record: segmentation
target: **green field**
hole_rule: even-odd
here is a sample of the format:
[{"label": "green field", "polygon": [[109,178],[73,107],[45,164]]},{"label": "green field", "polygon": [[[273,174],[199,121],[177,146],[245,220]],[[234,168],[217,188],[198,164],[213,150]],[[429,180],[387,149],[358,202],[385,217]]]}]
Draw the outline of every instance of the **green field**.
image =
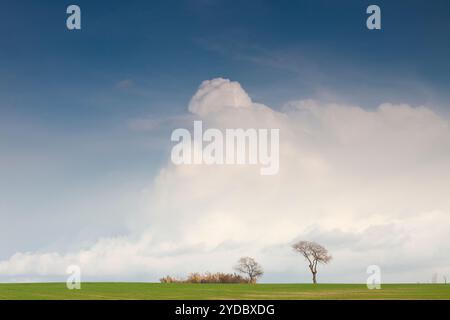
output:
[{"label": "green field", "polygon": [[384,284],[381,290],[368,290],[365,285],[357,284],[259,284],[255,285],[237,284],[170,284],[148,283],[82,283],[81,290],[67,290],[65,283],[35,283],[33,284],[0,284],[0,299],[46,300],[51,299],[76,299],[80,300],[103,299],[121,300],[126,299],[178,299],[182,300],[205,299],[450,299],[450,285],[438,284]]}]

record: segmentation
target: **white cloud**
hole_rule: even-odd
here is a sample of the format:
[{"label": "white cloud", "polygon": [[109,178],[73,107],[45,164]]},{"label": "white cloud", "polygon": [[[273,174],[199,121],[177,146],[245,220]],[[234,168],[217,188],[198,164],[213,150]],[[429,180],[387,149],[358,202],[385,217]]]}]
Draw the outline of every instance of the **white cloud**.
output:
[{"label": "white cloud", "polygon": [[256,166],[175,166],[168,162],[154,181],[148,199],[147,215],[139,222],[143,230],[127,237],[101,240],[91,248],[68,254],[50,253],[19,253],[0,263],[0,279],[11,279],[64,275],[66,265],[79,263],[86,277],[106,279],[111,278],[153,280],[168,273],[178,275],[193,271],[219,270],[228,271],[240,255],[252,255],[262,262],[266,271],[266,281],[310,281],[301,259],[288,246],[295,239],[317,240],[330,249],[335,259],[320,275],[324,281],[345,282],[365,282],[365,268],[371,264],[380,264],[385,281],[427,281],[433,271],[450,273],[450,197],[450,134],[449,121],[426,107],[384,104],[372,111],[356,106],[325,104],[311,100],[289,102],[280,112],[252,101],[239,84],[222,78],[203,82],[189,104],[189,110],[209,126],[221,128],[251,127],[264,128],[280,128],[280,173],[274,176],[261,176]]},{"label": "white cloud", "polygon": [[252,108],[252,102],[248,94],[244,91],[239,83],[228,80],[228,79],[217,78],[212,80],[207,80],[202,83],[196,93],[192,98],[189,105],[189,111],[200,116],[204,116],[227,108]]}]

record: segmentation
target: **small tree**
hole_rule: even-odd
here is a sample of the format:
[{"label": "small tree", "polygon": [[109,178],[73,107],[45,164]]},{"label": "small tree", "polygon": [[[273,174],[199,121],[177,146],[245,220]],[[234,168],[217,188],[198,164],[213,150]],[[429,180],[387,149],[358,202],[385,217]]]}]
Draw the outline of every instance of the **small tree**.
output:
[{"label": "small tree", "polygon": [[313,283],[316,284],[317,282],[316,276],[317,272],[317,264],[319,263],[326,264],[331,261],[332,257],[324,247],[314,242],[304,241],[300,241],[291,246],[296,251],[303,255],[309,264],[309,268],[313,276]]},{"label": "small tree", "polygon": [[237,265],[234,268],[236,271],[246,275],[249,283],[256,283],[258,278],[262,276],[263,274],[263,270],[259,263],[256,262],[253,258],[249,257],[241,257],[238,261]]}]

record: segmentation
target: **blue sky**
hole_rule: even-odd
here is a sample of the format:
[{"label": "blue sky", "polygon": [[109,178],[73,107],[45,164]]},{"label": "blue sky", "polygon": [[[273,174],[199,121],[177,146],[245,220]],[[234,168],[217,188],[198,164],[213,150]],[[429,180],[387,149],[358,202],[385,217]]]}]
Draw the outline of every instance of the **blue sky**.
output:
[{"label": "blue sky", "polygon": [[[166,141],[171,128],[170,119],[187,114],[187,105],[202,81],[218,77],[228,78],[239,82],[254,101],[263,103],[278,111],[290,100],[309,99],[358,105],[371,111],[384,102],[426,105],[441,115],[449,112],[450,37],[449,1],[323,1],[223,1],[219,0],[145,1],[46,1],[2,0],[0,14],[0,190],[0,217],[5,223],[0,223],[0,261],[19,251],[67,250],[95,242],[97,238],[123,234],[133,223],[129,217],[142,214],[140,190],[145,189],[167,160],[170,145]],[[82,31],[70,31],[65,28],[66,6],[77,3],[82,10]],[[382,12],[382,31],[368,31],[365,25],[366,9],[369,4],[379,4]],[[130,130],[130,124],[139,119],[163,121],[157,131]],[[71,225],[69,233],[60,226]]]},{"label": "blue sky", "polygon": [[[443,1],[435,1],[431,7],[424,1],[391,1],[381,2],[383,30],[370,32],[365,27],[365,9],[370,2],[364,1],[335,2],[331,1],[177,1],[154,2],[134,1],[127,3],[120,1],[79,1],[83,16],[82,32],[71,32],[64,28],[66,1],[5,1],[1,15],[1,32],[2,42],[1,59],[3,108],[9,104],[11,113],[25,112],[43,121],[63,120],[66,129],[84,124],[88,126],[146,113],[179,112],[201,81],[217,76],[239,79],[254,96],[273,105],[280,105],[288,99],[315,95],[321,87],[349,100],[349,91],[355,103],[369,100],[373,106],[382,101],[381,94],[394,102],[407,91],[414,103],[440,102],[447,97],[446,83],[450,68],[449,56],[450,46],[445,30],[449,30],[448,5]],[[136,87],[132,92],[116,90],[116,84],[124,80],[131,80]]]}]

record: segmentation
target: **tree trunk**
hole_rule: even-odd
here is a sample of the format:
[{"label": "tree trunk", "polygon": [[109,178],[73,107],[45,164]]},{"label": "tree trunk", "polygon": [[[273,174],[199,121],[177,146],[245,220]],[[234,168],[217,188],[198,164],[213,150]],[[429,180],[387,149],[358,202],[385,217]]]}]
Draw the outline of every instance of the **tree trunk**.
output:
[{"label": "tree trunk", "polygon": [[317,284],[316,276],[316,272],[313,272],[313,284]]}]

